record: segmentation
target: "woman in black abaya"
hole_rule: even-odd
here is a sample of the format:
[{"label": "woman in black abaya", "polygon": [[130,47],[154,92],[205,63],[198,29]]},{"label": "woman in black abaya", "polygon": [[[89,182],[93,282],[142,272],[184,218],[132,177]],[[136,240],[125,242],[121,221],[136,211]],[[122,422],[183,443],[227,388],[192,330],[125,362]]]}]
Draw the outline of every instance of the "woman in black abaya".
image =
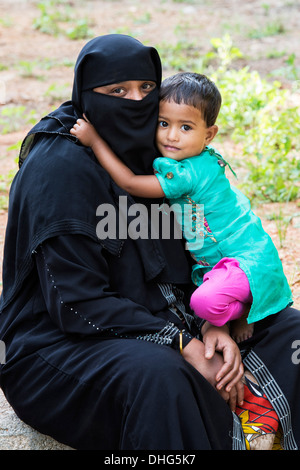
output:
[{"label": "woman in black abaya", "polygon": [[[235,392],[240,393],[241,364],[238,349],[225,331],[212,327],[205,329],[203,340],[206,346],[219,351],[210,362],[205,359],[201,331],[202,326],[188,309],[190,286],[190,265],[181,240],[172,235],[167,241],[160,236],[136,239],[125,236],[122,221],[131,219],[127,213],[136,201],[119,189],[97,162],[91,150],[81,146],[68,132],[76,120],[85,114],[124,162],[137,173],[150,173],[156,153],[154,140],[158,109],[158,90],[161,78],[160,60],[156,51],[127,36],[109,35],[92,40],[84,47],[77,60],[72,99],[39,122],[26,137],[20,153],[20,169],[12,184],[3,265],[3,289],[0,308],[0,335],[6,346],[6,363],[1,366],[0,383],[7,398],[20,418],[41,432],[77,449],[241,449],[245,447],[239,419],[231,410],[236,395],[216,392],[212,372],[215,362],[229,374]],[[275,403],[274,407],[280,416],[286,448],[297,448],[300,441],[298,397],[299,393],[299,369],[290,359],[292,341],[300,338],[300,319],[297,311],[289,309],[260,323],[251,340],[242,344],[247,365]],[[114,208],[117,224],[116,236],[98,238],[96,230],[102,208]],[[126,98],[96,92],[96,88],[119,83],[131,83],[141,98]],[[274,360],[275,340],[281,354]],[[143,200],[144,207],[150,209],[149,202]],[[126,211],[121,203],[126,198]]]}]

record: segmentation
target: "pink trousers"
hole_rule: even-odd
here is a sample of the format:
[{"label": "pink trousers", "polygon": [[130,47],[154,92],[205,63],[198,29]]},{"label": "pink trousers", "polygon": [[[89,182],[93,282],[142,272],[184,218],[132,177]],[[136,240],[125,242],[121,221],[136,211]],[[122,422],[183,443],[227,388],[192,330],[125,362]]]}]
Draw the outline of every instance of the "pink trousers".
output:
[{"label": "pink trousers", "polygon": [[252,297],[248,279],[244,271],[240,268],[237,260],[230,258],[223,258],[214,266],[212,270],[205,274],[203,278],[203,284],[197,288],[191,296],[190,305],[197,316],[208,321],[216,326],[222,326],[227,322],[241,317],[245,311],[247,304],[251,303]]}]

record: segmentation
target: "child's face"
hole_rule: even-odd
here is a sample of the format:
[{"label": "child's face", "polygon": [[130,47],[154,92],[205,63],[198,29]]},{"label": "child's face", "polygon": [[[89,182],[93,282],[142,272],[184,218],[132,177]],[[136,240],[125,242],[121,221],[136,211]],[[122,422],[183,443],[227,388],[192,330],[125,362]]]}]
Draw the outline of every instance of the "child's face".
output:
[{"label": "child's face", "polygon": [[200,154],[205,147],[211,142],[216,134],[218,129],[216,125],[208,127],[202,117],[202,113],[195,107],[184,104],[178,104],[172,101],[161,101],[159,108],[159,117],[156,138],[156,143],[161,154],[165,157],[171,158],[179,161],[180,160]]}]

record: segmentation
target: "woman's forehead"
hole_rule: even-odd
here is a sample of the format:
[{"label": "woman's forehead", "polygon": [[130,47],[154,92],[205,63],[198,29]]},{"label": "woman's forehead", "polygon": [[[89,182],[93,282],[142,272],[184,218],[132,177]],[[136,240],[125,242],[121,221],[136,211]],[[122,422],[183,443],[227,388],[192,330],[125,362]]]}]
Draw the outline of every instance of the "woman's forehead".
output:
[{"label": "woman's forehead", "polygon": [[161,65],[159,56],[156,50],[151,47],[145,46],[133,38],[121,35],[112,35],[111,39],[105,37],[104,41],[100,38],[91,44],[90,47],[84,48],[75,73],[81,74],[81,80],[82,90],[92,88],[99,86],[131,80],[151,80],[159,84],[161,79]]}]

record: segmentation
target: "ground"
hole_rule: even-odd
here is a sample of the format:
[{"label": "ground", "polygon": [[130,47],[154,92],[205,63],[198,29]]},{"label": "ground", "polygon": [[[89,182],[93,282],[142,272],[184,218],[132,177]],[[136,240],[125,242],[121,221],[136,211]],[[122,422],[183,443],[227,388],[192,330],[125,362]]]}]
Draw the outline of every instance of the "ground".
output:
[{"label": "ground", "polygon": [[[69,99],[72,85],[74,61],[87,39],[72,39],[66,36],[70,28],[77,26],[77,36],[88,29],[93,36],[114,32],[133,35],[145,43],[159,47],[163,44],[193,43],[199,50],[200,57],[211,50],[210,39],[230,34],[233,42],[243,53],[243,57],[235,63],[235,67],[249,66],[250,70],[258,70],[261,75],[269,80],[279,79],[284,87],[300,91],[300,72],[299,40],[300,8],[298,0],[266,0],[193,0],[189,2],[182,0],[153,0],[149,3],[132,0],[88,0],[84,2],[61,0],[36,1],[30,0],[0,0],[0,111],[8,108],[15,111],[0,122],[3,134],[0,138],[0,196],[6,196],[8,173],[16,171],[17,150],[9,148],[20,142],[35,121],[64,101]],[[300,220],[299,200],[285,204],[263,204],[254,209],[262,219],[266,231],[271,235],[279,251],[287,277],[293,290],[296,307],[300,308],[300,257],[299,240]],[[0,259],[2,255],[7,214],[6,204],[2,201],[0,212]],[[289,216],[289,223],[282,222],[279,227],[270,215],[284,211],[285,220]],[[35,27],[37,21],[52,34],[45,33]],[[165,65],[162,72],[166,76],[173,71]],[[223,143],[225,149],[233,145],[230,141]]]}]

